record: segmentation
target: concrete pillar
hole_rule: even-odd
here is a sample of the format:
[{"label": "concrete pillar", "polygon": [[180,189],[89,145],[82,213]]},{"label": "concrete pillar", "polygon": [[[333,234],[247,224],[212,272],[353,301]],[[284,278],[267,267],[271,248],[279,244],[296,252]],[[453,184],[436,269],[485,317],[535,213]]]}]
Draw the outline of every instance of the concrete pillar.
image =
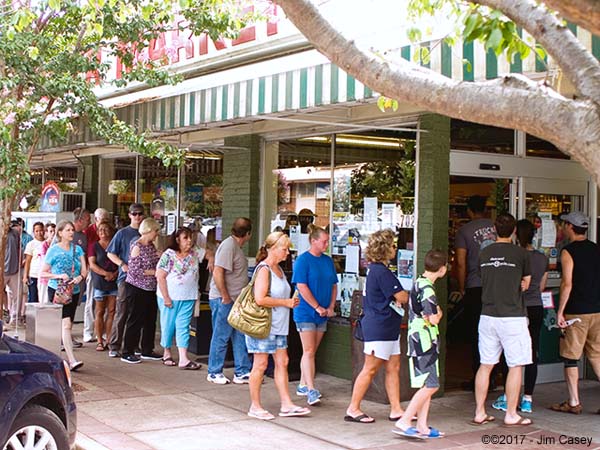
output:
[{"label": "concrete pillar", "polygon": [[[423,272],[423,262],[425,253],[434,247],[447,252],[448,248],[449,181],[450,139],[450,118],[443,116],[431,114],[420,116],[419,127],[423,132],[419,134],[417,153],[417,168],[416,187],[417,199],[415,212],[417,219],[417,245],[416,264],[418,269],[417,276]],[[446,314],[440,327],[441,344],[440,363],[440,380],[443,392],[445,373],[445,350]],[[435,287],[438,301],[443,311],[447,313],[447,279],[437,281]]]},{"label": "concrete pillar", "polygon": [[80,159],[83,164],[78,166],[78,184],[80,191],[86,193],[86,209],[92,212],[99,206],[99,162],[100,164],[99,156],[82,157]]},{"label": "concrete pillar", "polygon": [[253,224],[253,235],[245,249],[247,256],[254,256],[257,252],[259,240],[260,180],[260,137],[255,135],[245,135],[225,138],[224,142],[226,147],[235,147],[225,150],[223,164],[223,238],[228,236],[234,220],[238,217],[247,217],[251,219]]}]

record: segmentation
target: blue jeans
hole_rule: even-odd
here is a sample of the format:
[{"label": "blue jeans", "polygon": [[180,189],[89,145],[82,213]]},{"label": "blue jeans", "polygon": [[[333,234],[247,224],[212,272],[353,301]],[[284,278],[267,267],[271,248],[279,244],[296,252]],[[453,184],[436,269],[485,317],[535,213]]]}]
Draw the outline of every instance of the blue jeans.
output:
[{"label": "blue jeans", "polygon": [[209,354],[208,365],[208,374],[217,374],[222,373],[228,344],[229,340],[232,340],[235,367],[234,374],[240,376],[251,372],[251,365],[246,346],[245,337],[242,333],[232,328],[227,322],[227,318],[233,305],[233,301],[228,304],[222,304],[222,298],[209,299],[212,316],[212,335]]}]

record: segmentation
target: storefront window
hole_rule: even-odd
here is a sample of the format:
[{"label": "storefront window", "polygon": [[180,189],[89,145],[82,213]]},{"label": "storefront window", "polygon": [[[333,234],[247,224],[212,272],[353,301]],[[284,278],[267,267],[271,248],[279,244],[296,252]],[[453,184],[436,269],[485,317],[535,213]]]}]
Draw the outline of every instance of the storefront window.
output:
[{"label": "storefront window", "polygon": [[104,159],[102,173],[103,179],[100,187],[106,191],[101,192],[101,204],[112,213],[117,228],[125,226],[129,224],[128,213],[128,209],[130,204],[135,202],[136,162],[136,156],[108,159]]},{"label": "storefront window", "polygon": [[558,159],[570,159],[569,155],[565,154],[552,144],[546,141],[531,135],[526,135],[526,157],[538,157]]},{"label": "storefront window", "polygon": [[158,221],[161,226],[162,234],[166,234],[176,228],[177,224],[177,186],[178,169],[175,167],[165,167],[159,159],[140,158],[140,163],[139,196],[139,200],[144,206],[148,214]]},{"label": "storefront window", "polygon": [[509,129],[493,127],[469,122],[462,121],[457,119],[451,119],[451,150],[457,150],[514,155],[514,131]]},{"label": "storefront window", "polygon": [[[366,271],[365,250],[369,236],[376,230],[388,228],[399,234],[404,255],[412,261],[413,213],[414,208],[415,144],[414,133],[405,133],[385,131],[335,135],[335,150],[331,150],[333,135],[309,137],[278,142],[277,148],[279,165],[274,174],[277,180],[277,207],[271,230],[279,228],[290,234],[293,244],[292,259],[308,249],[307,224],[313,223],[330,231],[331,241],[329,252],[334,260],[339,280],[337,314],[348,318],[353,291],[361,289]],[[412,278],[412,264],[404,264],[407,278]],[[286,268],[291,271],[291,260]]]}]

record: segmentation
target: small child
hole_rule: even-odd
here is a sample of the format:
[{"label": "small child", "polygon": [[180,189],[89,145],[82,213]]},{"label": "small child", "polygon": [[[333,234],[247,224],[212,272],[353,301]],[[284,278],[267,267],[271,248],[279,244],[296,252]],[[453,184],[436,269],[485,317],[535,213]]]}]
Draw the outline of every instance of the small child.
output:
[{"label": "small child", "polygon": [[[424,262],[425,270],[422,276],[415,281],[411,292],[409,304],[409,333],[408,338],[411,387],[419,389],[412,398],[404,414],[396,423],[393,432],[406,437],[419,439],[440,438],[445,434],[434,428],[429,427],[427,422],[430,402],[432,396],[439,388],[438,343],[438,325],[442,317],[442,311],[438,305],[433,285],[436,280],[445,276],[447,271],[447,257],[445,253],[439,250],[431,250],[426,254]],[[416,414],[417,418],[416,427],[411,426],[411,420]]]}]

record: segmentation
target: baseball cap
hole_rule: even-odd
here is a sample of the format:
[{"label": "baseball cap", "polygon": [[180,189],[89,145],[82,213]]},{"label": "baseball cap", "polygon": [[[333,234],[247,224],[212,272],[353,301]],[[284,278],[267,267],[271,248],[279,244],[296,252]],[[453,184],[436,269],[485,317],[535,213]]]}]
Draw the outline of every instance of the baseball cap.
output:
[{"label": "baseball cap", "polygon": [[573,211],[569,213],[561,215],[560,219],[573,225],[578,227],[587,228],[589,225],[589,218],[581,212],[577,211]]},{"label": "baseball cap", "polygon": [[129,213],[144,213],[144,208],[142,204],[138,203],[132,203],[129,208]]}]

